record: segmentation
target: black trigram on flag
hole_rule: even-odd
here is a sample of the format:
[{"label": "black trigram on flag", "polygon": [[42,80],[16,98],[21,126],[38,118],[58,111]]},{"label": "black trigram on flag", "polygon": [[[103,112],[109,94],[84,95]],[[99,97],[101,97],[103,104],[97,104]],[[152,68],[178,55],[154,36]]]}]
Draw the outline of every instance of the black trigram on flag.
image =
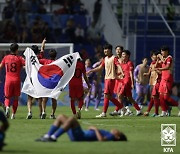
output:
[{"label": "black trigram on flag", "polygon": [[68,67],[72,67],[71,66],[73,62],[74,61],[73,56],[70,56],[65,59],[63,59],[64,61],[68,66]]},{"label": "black trigram on flag", "polygon": [[33,66],[34,64],[35,66],[36,61],[36,57],[35,56],[31,56],[30,58]]}]

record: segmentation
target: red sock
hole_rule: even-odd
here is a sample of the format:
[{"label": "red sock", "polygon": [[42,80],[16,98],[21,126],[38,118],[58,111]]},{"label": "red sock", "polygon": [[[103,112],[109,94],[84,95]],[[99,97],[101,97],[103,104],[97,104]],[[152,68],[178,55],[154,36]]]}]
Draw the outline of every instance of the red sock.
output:
[{"label": "red sock", "polygon": [[71,100],[71,109],[74,115],[75,114],[76,114],[75,101],[73,100]]},{"label": "red sock", "polygon": [[154,102],[155,110],[155,114],[159,115],[158,114],[159,106],[160,102],[158,98],[154,98]]},{"label": "red sock", "polygon": [[10,99],[9,98],[5,98],[4,104],[5,102],[5,107],[10,107]]},{"label": "red sock", "polygon": [[116,109],[115,110],[117,111],[123,107],[123,104],[118,101],[117,99],[113,98],[109,100],[116,106]]},{"label": "red sock", "polygon": [[133,107],[134,106],[136,110],[140,111],[140,109],[137,103],[133,103]]},{"label": "red sock", "polygon": [[160,104],[162,111],[165,111],[166,113],[167,109],[166,104],[164,99],[164,95],[161,95],[160,93]]},{"label": "red sock", "polygon": [[169,104],[170,102],[170,105],[174,106],[178,106],[178,102],[173,99],[168,95],[164,95],[165,102],[166,100]]},{"label": "red sock", "polygon": [[18,105],[18,100],[14,100],[13,103],[12,110],[14,115],[16,113]]},{"label": "red sock", "polygon": [[82,97],[79,101],[78,108],[81,109],[82,109],[83,104],[83,100]]},{"label": "red sock", "polygon": [[152,98],[151,97],[150,102],[148,106],[147,112],[150,112],[154,103],[154,99]]},{"label": "red sock", "polygon": [[104,99],[104,103],[103,112],[106,113],[109,105],[109,99],[105,97]]}]

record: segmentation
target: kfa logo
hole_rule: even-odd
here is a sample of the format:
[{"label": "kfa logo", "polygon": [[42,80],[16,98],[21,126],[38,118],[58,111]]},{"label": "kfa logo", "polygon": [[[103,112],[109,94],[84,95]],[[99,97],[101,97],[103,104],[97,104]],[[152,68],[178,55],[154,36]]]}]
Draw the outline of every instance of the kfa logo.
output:
[{"label": "kfa logo", "polygon": [[164,146],[163,151],[164,152],[174,152],[172,147],[169,146],[176,146],[176,124],[161,124],[161,146]]}]

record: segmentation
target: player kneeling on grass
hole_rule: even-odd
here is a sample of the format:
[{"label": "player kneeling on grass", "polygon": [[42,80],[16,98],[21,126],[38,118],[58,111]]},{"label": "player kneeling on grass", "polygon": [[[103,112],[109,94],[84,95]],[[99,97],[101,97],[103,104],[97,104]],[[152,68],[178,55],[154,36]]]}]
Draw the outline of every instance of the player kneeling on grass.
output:
[{"label": "player kneeling on grass", "polygon": [[9,124],[5,116],[1,110],[0,113],[0,124],[1,122],[0,129],[0,152],[5,144],[4,142],[5,136],[5,132],[9,126]]},{"label": "player kneeling on grass", "polygon": [[47,134],[46,134],[42,137],[38,139],[36,139],[36,141],[47,142],[55,142],[57,139],[59,137],[66,132],[67,132],[68,135],[71,141],[127,141],[127,139],[125,135],[123,133],[116,129],[112,129],[111,131],[102,130],[97,128],[93,126],[90,126],[88,130],[83,130],[80,125],[76,118],[72,117],[68,117],[64,115],[59,115],[50,128]]}]

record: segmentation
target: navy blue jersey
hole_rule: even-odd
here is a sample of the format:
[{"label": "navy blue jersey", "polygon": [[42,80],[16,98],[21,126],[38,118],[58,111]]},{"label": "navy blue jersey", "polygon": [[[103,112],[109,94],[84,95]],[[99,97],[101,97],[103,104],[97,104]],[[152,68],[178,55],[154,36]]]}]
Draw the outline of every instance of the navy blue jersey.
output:
[{"label": "navy blue jersey", "polygon": [[[82,129],[79,125],[79,127],[68,130],[68,132],[67,132],[71,141],[95,141],[99,140],[97,138],[94,130],[82,130]],[[114,135],[109,132],[110,131],[103,130],[99,130],[100,134],[104,137],[105,137],[107,141],[114,141],[115,139]]]}]

